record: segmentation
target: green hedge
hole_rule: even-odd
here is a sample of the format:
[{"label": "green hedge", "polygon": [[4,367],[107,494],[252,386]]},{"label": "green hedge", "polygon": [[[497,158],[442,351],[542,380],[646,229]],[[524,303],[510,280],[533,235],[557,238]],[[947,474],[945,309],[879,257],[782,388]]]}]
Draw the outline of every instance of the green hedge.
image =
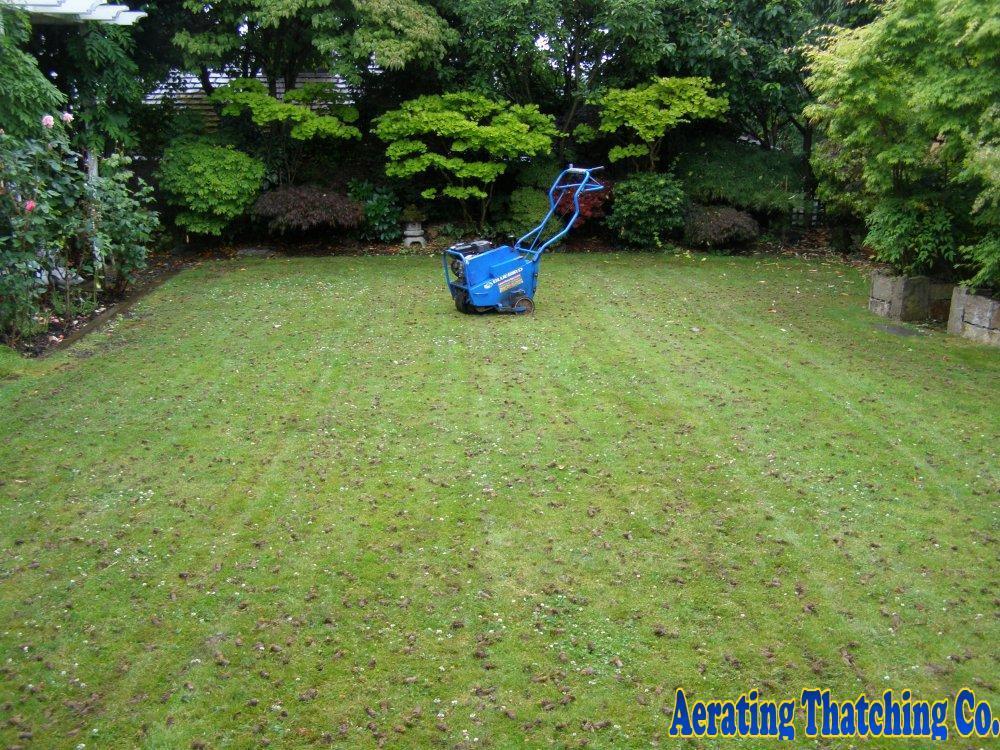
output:
[{"label": "green hedge", "polygon": [[674,171],[683,184],[685,192],[692,201],[704,204],[724,204],[745,210],[761,213],[785,213],[801,200],[804,188],[804,173],[801,158],[786,151],[767,150],[751,144],[736,142],[720,137],[712,137],[691,141],[677,160]]}]

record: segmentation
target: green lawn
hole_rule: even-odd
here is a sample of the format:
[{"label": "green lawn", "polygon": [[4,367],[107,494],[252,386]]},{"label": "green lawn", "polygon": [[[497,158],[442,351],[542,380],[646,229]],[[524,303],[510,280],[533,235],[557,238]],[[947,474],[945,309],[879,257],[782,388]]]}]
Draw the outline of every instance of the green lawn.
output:
[{"label": "green lawn", "polygon": [[840,700],[907,687],[923,698],[942,698],[967,685],[1000,707],[998,541],[999,352],[939,333],[893,336],[866,309],[862,274],[835,261],[649,255],[556,255],[544,261],[534,317],[460,316],[444,290],[439,261],[426,258],[333,258],[224,262],[183,272],[140,302],[129,316],[44,361],[2,360],[9,377],[0,382],[0,745],[70,748],[307,747],[315,745],[420,747],[647,747],[666,731],[678,685],[691,697],[736,698],[751,687],[777,698],[797,697],[804,687],[829,687]]}]

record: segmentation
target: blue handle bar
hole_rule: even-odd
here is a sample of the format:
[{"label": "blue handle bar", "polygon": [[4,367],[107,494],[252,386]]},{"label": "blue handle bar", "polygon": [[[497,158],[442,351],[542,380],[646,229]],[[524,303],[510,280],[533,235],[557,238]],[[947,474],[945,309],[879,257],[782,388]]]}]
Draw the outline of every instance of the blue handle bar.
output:
[{"label": "blue handle bar", "polygon": [[[603,166],[588,168],[581,168],[571,165],[559,174],[548,191],[549,201],[549,210],[539,225],[531,230],[515,242],[514,249],[533,262],[550,246],[565,236],[578,218],[580,209],[580,196],[584,193],[601,191],[605,187],[593,177],[592,173],[603,169]],[[572,189],[573,193],[573,213],[562,230],[539,246],[542,234],[563,196]],[[565,181],[578,178],[579,182]]]}]

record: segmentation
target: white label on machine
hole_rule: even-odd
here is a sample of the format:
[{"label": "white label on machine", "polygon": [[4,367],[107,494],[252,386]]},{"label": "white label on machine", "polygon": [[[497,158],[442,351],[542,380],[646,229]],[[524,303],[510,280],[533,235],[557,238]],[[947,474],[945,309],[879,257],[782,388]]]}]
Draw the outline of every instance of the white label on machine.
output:
[{"label": "white label on machine", "polygon": [[523,266],[507,272],[503,274],[496,279],[488,281],[485,283],[483,288],[487,290],[494,286],[499,283],[501,291],[505,291],[523,282],[521,275],[523,270]]}]

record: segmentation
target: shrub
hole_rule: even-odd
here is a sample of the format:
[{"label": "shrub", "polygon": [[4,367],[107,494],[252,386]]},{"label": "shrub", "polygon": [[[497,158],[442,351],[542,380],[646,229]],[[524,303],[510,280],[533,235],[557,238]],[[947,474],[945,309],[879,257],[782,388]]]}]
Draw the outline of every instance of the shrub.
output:
[{"label": "shrub", "polygon": [[[316,137],[324,137],[336,139],[361,138],[361,132],[350,123],[357,120],[358,114],[355,108],[340,103],[341,95],[329,84],[321,83],[290,90],[282,100],[270,95],[263,83],[255,79],[238,78],[213,91],[210,99],[221,106],[221,114],[231,116],[248,113],[255,125],[263,128],[277,123],[288,127],[288,135],[295,140],[306,140]],[[312,107],[313,103],[323,111],[317,112]]]},{"label": "shrub", "polygon": [[616,185],[612,210],[605,222],[626,244],[637,247],[661,247],[665,238],[683,226],[684,218],[685,196],[680,184],[672,175],[657,173],[638,173],[627,178]]},{"label": "shrub", "polygon": [[423,96],[403,103],[400,108],[386,113],[376,121],[375,134],[388,144],[386,174],[392,177],[421,180],[426,186],[420,195],[429,200],[441,196],[459,201],[467,218],[472,219],[468,203],[479,200],[478,224],[485,222],[494,183],[513,160],[548,152],[557,131],[552,116],[542,113],[535,104],[522,105],[493,100],[474,92],[459,92],[440,95]]},{"label": "shrub", "polygon": [[354,200],[360,202],[363,206],[364,219],[361,228],[360,236],[363,240],[391,243],[399,240],[402,235],[402,210],[393,191],[387,188],[373,185],[366,181],[352,181],[348,187],[348,195]]},{"label": "shrub", "polygon": [[[511,193],[506,217],[496,222],[494,229],[498,234],[509,235],[520,237],[539,223],[549,210],[549,203],[548,196],[546,191],[534,188],[525,187],[516,189]],[[558,233],[563,228],[563,223],[554,216],[549,221],[542,234],[542,242]]]},{"label": "shrub", "polygon": [[68,135],[60,119],[48,117],[43,124],[35,122],[33,137],[21,139],[0,131],[0,331],[9,341],[16,341],[22,336],[45,328],[40,315],[46,294],[50,292],[50,271],[71,268],[71,254],[76,255],[74,239],[84,232],[83,215],[80,209],[85,192],[84,174],[76,167],[79,157],[70,147]]},{"label": "shrub", "polygon": [[552,156],[539,155],[519,168],[516,175],[516,184],[520,187],[528,187],[547,190],[563,169],[562,165]]},{"label": "shrub", "polygon": [[988,235],[977,243],[972,245],[962,246],[961,251],[965,259],[969,261],[976,272],[969,282],[973,286],[985,287],[1000,293],[1000,234],[995,232]]},{"label": "shrub", "polygon": [[[601,191],[584,193],[580,196],[579,205],[579,213],[572,227],[577,228],[592,220],[604,218],[606,213],[606,205],[612,193],[610,184],[605,182],[605,189]],[[567,217],[573,213],[573,197],[571,191],[563,194],[556,206],[556,211],[560,216]]]},{"label": "shrub", "polygon": [[136,153],[150,159],[158,160],[171,143],[186,136],[193,137],[207,133],[210,129],[205,116],[201,111],[187,107],[180,101],[170,98],[166,98],[158,103],[145,103],[131,114],[130,126],[135,133]]},{"label": "shrub", "polygon": [[877,260],[887,263],[904,274],[918,274],[946,271],[952,267],[956,257],[956,246],[952,218],[948,211],[940,206],[928,206],[909,201],[885,201],[870,212],[866,220],[868,232],[864,242],[873,249]]},{"label": "shrub", "polygon": [[[100,176],[88,185],[96,210],[93,214],[95,243],[92,258],[95,265],[103,264],[107,272],[107,280],[116,291],[122,291],[131,281],[134,271],[144,267],[148,247],[159,224],[157,213],[149,209],[153,199],[151,188],[128,168],[132,160],[123,156],[113,156],[101,163]],[[101,271],[96,266],[91,271],[96,277]]]},{"label": "shrub", "polygon": [[38,261],[23,253],[15,253],[3,248],[0,252],[0,332],[8,339],[13,341],[41,327],[36,323],[36,317],[40,311],[40,299],[45,291],[46,285],[40,282],[39,272],[41,267]]},{"label": "shrub", "polygon": [[741,245],[756,239],[759,233],[759,226],[750,214],[727,206],[705,206],[694,204],[688,209],[685,220],[685,241],[695,247],[716,250],[726,249]]},{"label": "shrub", "polygon": [[[516,184],[522,188],[534,188],[545,193],[546,201],[544,212],[548,210],[547,201],[548,191],[556,177],[563,171],[563,166],[553,158],[541,156],[521,167],[517,174]],[[611,195],[610,185],[605,182],[606,189],[600,192],[584,193],[580,199],[580,213],[574,225],[576,229],[591,220],[604,218],[606,205]],[[556,207],[557,214],[564,217],[572,214],[573,208],[572,193],[563,195]],[[541,203],[536,197],[535,205],[540,207]],[[540,220],[542,214],[538,214],[535,221]]]},{"label": "shrub", "polygon": [[356,228],[364,221],[364,210],[362,204],[344,194],[328,189],[315,186],[289,186],[263,193],[257,200],[253,208],[253,217],[266,221],[270,232],[283,233],[290,231],[306,231],[324,226],[329,227]]},{"label": "shrub", "polygon": [[[304,147],[306,143],[332,143],[348,139],[361,139],[361,131],[352,124],[358,119],[358,110],[344,102],[341,93],[328,83],[310,83],[286,92],[282,100],[270,95],[263,83],[255,79],[238,78],[215,90],[209,99],[220,106],[222,116],[244,116],[244,125],[252,123],[253,138],[235,141],[248,152],[264,160],[270,182],[283,186],[297,181],[301,170],[308,165],[315,148]],[[245,128],[241,134],[248,135]]]},{"label": "shrub", "polygon": [[177,224],[194,233],[220,235],[231,221],[243,215],[253,203],[261,187],[264,177],[264,166],[262,162],[232,148],[215,145],[205,141],[183,139],[167,148],[160,165],[160,180],[170,202],[181,209],[176,218]]},{"label": "shrub", "polygon": [[683,151],[675,165],[675,172],[682,181],[685,191],[691,200],[704,204],[721,203],[745,210],[766,213],[782,213],[788,211],[804,190],[803,166],[798,158],[787,152],[768,150],[750,144],[734,142],[720,137],[702,139]]},{"label": "shrub", "polygon": [[1000,220],[1000,174],[997,157],[997,103],[1000,99],[1000,78],[996,72],[998,35],[995,1],[983,0],[944,1],[898,0],[885,4],[874,21],[858,28],[837,28],[824,43],[809,50],[807,85],[816,97],[803,113],[818,127],[822,149],[812,159],[822,198],[864,215],[869,228],[868,241],[878,256],[904,273],[945,271],[974,277],[976,283],[997,282],[996,235]]},{"label": "shrub", "polygon": [[73,314],[82,302],[90,306],[96,304],[94,297],[83,300],[84,287],[76,285],[86,279],[93,281],[86,290],[92,295],[107,282],[123,287],[132,272],[144,263],[146,246],[157,224],[156,214],[149,210],[150,189],[127,169],[128,159],[115,156],[103,162],[100,176],[90,181],[79,167],[81,157],[69,147],[69,126],[73,119],[68,112],[59,117],[47,116],[36,125],[37,137],[20,139],[0,131],[0,330],[10,341],[46,327],[41,312],[46,301],[65,314]]},{"label": "shrub", "polygon": [[717,89],[708,77],[660,77],[630,89],[610,88],[593,101],[600,107],[600,122],[596,130],[588,125],[578,126],[574,133],[581,142],[594,140],[598,133],[623,133],[627,143],[611,147],[607,156],[612,163],[627,158],[646,158],[650,170],[656,170],[662,144],[667,132],[681,124],[697,119],[720,117],[729,108],[726,95],[712,96]]}]

